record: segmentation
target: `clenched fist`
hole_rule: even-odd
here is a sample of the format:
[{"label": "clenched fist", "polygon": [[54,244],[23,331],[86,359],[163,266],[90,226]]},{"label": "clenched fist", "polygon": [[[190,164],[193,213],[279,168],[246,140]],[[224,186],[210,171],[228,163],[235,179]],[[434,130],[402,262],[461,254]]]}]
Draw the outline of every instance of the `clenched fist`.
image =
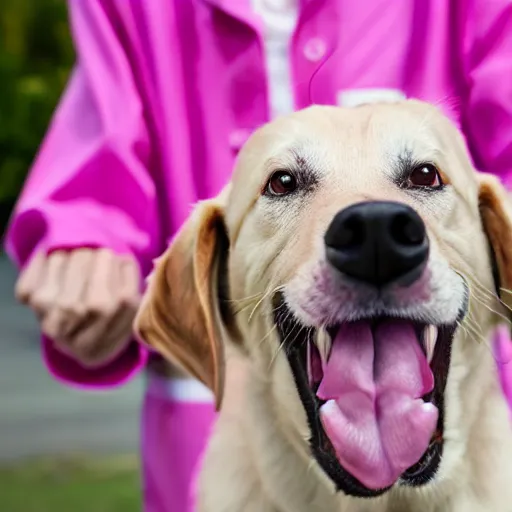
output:
[{"label": "clenched fist", "polygon": [[21,274],[17,282],[15,291],[17,299],[32,308],[40,321],[42,332],[55,341],[58,348],[87,366],[97,366],[109,360],[123,350],[130,339],[132,323],[140,298],[140,275],[137,263],[130,256],[119,256],[106,249],[77,249],[70,251],[56,251],[49,255],[37,254]]}]

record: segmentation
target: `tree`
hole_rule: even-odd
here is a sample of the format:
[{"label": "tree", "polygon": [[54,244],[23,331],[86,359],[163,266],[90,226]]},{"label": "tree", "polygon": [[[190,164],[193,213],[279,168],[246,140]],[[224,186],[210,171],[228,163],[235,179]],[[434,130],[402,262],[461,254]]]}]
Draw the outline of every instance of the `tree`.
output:
[{"label": "tree", "polygon": [[10,212],[43,137],[55,106],[59,98],[74,60],[74,54],[69,31],[65,0],[1,0],[0,7],[0,220],[3,232]]}]

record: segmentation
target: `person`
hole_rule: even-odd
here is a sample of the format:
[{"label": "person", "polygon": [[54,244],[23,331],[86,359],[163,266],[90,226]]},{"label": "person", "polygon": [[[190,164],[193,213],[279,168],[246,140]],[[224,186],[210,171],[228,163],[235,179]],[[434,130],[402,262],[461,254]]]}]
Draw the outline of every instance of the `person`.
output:
[{"label": "person", "polygon": [[238,151],[253,130],[274,117],[316,103],[352,106],[371,101],[390,101],[411,96],[438,104],[463,131],[477,169],[497,174],[508,184],[512,176],[512,4],[507,0],[398,0],[391,2],[368,0],[191,0],[187,2],[120,0],[69,1],[71,25],[78,60],[13,214],[7,237],[7,250],[22,270],[16,287],[19,298],[35,310],[41,324],[45,362],[54,376],[66,384],[85,388],[121,385],[147,366],[147,391],[142,413],[142,448],[145,512],[180,512],[192,509],[188,491],[215,415],[209,391],[170,367],[131,338],[131,322],[153,261],[164,249],[198,200],[215,195],[229,178]]}]

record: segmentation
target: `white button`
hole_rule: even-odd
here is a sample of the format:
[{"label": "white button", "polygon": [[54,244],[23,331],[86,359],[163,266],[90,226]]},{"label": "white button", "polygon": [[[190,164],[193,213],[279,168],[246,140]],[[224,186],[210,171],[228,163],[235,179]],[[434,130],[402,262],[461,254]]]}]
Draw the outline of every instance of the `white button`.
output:
[{"label": "white button", "polygon": [[229,143],[231,148],[235,150],[239,150],[245,143],[249,137],[250,133],[247,129],[238,129],[231,132],[229,136]]},{"label": "white button", "polygon": [[266,8],[274,11],[275,12],[293,12],[297,7],[297,0],[263,0],[262,3]]},{"label": "white button", "polygon": [[303,52],[306,59],[312,62],[317,62],[323,58],[327,50],[327,46],[324,40],[320,38],[313,38],[308,40],[304,46]]},{"label": "white button", "polygon": [[381,103],[385,102],[392,103],[405,100],[406,96],[404,92],[400,90],[391,88],[362,88],[358,89],[341,90],[337,94],[337,104],[346,107],[356,107],[364,104],[375,103]]}]

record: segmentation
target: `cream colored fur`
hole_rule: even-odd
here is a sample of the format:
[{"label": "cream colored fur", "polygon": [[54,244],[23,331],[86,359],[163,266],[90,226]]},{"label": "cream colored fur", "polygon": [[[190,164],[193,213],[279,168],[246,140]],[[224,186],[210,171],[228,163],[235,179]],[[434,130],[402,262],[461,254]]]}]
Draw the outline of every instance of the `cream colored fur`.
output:
[{"label": "cream colored fur", "polygon": [[[354,109],[316,106],[270,123],[255,134],[241,151],[231,184],[217,199],[201,204],[174,244],[160,260],[135,325],[140,337],[211,386],[224,375],[223,392],[217,388],[218,403],[222,402],[219,417],[209,444],[199,483],[198,512],[512,512],[512,435],[509,412],[500,391],[491,346],[492,327],[508,312],[494,295],[487,232],[498,256],[503,287],[511,287],[504,262],[512,253],[508,207],[498,181],[474,172],[460,134],[435,108],[413,100],[396,104],[364,106]],[[276,290],[288,287],[301,299],[307,294],[310,271],[321,256],[321,237],[336,211],[360,200],[384,200],[403,201],[416,209],[425,222],[432,249],[430,258],[463,276],[470,289],[470,310],[455,336],[445,398],[444,456],[435,480],[421,488],[395,486],[380,498],[355,499],[336,492],[333,484],[309,453],[307,419],[272,319],[272,299]],[[416,159],[435,160],[450,189],[442,198],[409,195],[386,179],[389,158],[404,146],[413,152]],[[323,177],[307,200],[285,206],[261,198],[261,192],[272,170],[286,166],[293,148]],[[229,288],[228,313],[221,315],[214,292],[196,292],[202,269],[195,268],[195,284],[170,271],[170,261],[196,251],[195,267],[210,257],[216,260],[210,271],[218,274],[222,259],[226,259]],[[203,247],[203,236],[194,237],[205,218],[223,223],[229,248],[217,249],[214,256]],[[177,325],[188,339],[167,341],[166,332]],[[490,193],[483,212],[479,204],[482,186]],[[217,376],[212,375],[210,354],[214,353]],[[215,332],[202,326],[205,320],[215,323]],[[198,370],[197,361],[207,368]],[[200,307],[189,307],[194,300]]]}]

